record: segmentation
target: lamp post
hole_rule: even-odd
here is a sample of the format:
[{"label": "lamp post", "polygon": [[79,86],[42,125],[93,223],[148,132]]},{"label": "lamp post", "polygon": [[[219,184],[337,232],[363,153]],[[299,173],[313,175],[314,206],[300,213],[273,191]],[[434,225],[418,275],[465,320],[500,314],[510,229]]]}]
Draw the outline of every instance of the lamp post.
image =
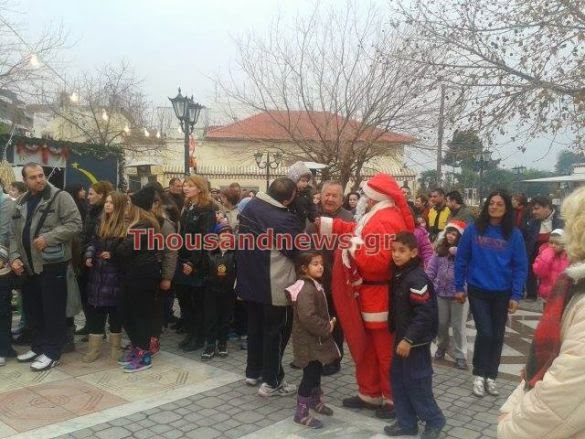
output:
[{"label": "lamp post", "polygon": [[193,133],[194,125],[197,123],[201,110],[206,107],[194,102],[193,96],[189,97],[183,96],[179,86],[178,95],[174,98],[169,98],[176,116],[180,122],[181,129],[184,134],[184,172],[185,176],[190,176],[189,155],[189,136]]},{"label": "lamp post", "polygon": [[[258,151],[254,155],[255,160],[257,165],[260,169],[266,169],[266,192],[269,188],[270,169],[275,169],[279,166],[282,159],[282,153],[278,151],[274,154],[272,159],[269,151],[263,152]],[[267,157],[264,160],[264,155]]]},{"label": "lamp post", "polygon": [[491,162],[491,151],[487,150],[482,150],[475,154],[475,158],[479,172],[479,177],[478,192],[480,206],[483,199],[483,175],[484,169],[487,164]]},{"label": "lamp post", "polygon": [[516,181],[518,188],[519,191],[520,189],[520,179],[522,175],[526,172],[526,167],[521,165],[522,166],[517,166],[512,168],[513,171],[516,177]]}]

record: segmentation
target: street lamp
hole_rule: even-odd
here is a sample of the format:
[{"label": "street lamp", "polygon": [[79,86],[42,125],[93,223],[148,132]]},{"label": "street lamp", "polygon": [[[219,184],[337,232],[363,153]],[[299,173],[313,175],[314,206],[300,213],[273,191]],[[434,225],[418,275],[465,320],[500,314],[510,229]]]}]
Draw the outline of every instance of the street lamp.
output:
[{"label": "street lamp", "polygon": [[178,95],[174,98],[169,98],[172,104],[176,117],[180,120],[181,131],[184,133],[184,172],[186,176],[190,175],[189,166],[189,136],[193,133],[194,125],[197,123],[201,110],[206,107],[194,102],[193,96],[189,97],[183,96],[179,86]]},{"label": "street lamp", "polygon": [[475,158],[479,172],[479,179],[478,190],[479,200],[480,206],[483,199],[483,186],[482,188],[483,180],[483,173],[485,168],[487,164],[491,162],[491,151],[487,150],[481,150],[475,154]]},{"label": "street lamp", "polygon": [[[283,156],[281,152],[277,151],[274,155],[272,159],[269,151],[263,152],[258,151],[254,155],[255,160],[257,165],[260,169],[266,169],[266,192],[269,188],[270,169],[275,169],[279,166]],[[266,154],[266,158],[264,160],[264,154]]]},{"label": "street lamp", "polygon": [[526,167],[521,165],[519,166],[513,167],[512,169],[516,177],[516,182],[518,186],[518,190],[520,190],[520,180],[521,176],[525,174],[526,170]]}]

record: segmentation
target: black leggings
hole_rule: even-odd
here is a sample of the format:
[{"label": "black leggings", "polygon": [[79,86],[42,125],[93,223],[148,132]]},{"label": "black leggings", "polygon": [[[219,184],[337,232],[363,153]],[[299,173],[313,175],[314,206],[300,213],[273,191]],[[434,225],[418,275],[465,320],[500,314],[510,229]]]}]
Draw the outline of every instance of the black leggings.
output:
[{"label": "black leggings", "polygon": [[204,324],[204,288],[178,284],[175,288],[181,309],[181,315],[186,332],[190,334],[198,340],[203,341],[205,340]]},{"label": "black leggings", "polygon": [[303,374],[301,382],[298,390],[298,394],[303,397],[307,397],[311,396],[313,389],[320,387],[321,383],[322,366],[321,362],[317,361],[310,361],[303,369]]},{"label": "black leggings", "polygon": [[120,333],[122,328],[120,313],[117,307],[95,307],[89,304],[86,306],[86,325],[90,334],[105,334],[105,326],[107,318],[109,317],[109,328],[111,333]]},{"label": "black leggings", "polygon": [[124,328],[129,337],[133,347],[148,351],[150,344],[150,339],[152,335],[152,321],[154,309],[155,295],[158,289],[159,277],[155,277],[127,280],[124,288],[122,304],[122,319]]}]

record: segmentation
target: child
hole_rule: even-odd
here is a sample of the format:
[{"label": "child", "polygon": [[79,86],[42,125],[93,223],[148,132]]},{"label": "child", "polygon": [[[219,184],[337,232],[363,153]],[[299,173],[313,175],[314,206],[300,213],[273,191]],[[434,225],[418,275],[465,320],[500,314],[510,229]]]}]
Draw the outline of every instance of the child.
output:
[{"label": "child", "polygon": [[[150,350],[150,341],[152,329],[152,321],[155,302],[155,295],[159,286],[161,266],[158,259],[157,250],[153,248],[149,249],[147,233],[138,234],[132,231],[146,231],[152,228],[156,234],[160,231],[159,223],[151,212],[155,196],[155,190],[151,187],[146,187],[130,196],[131,202],[128,206],[127,211],[128,226],[126,239],[117,248],[116,256],[124,262],[122,288],[122,322],[131,342],[131,349],[118,360],[124,372],[132,373],[148,369],[153,365]],[[139,242],[135,245],[134,240],[139,235]]]},{"label": "child", "polygon": [[294,422],[313,428],[322,428],[322,422],[310,416],[309,409],[313,409],[318,413],[331,416],[334,412],[322,402],[321,378],[323,365],[333,363],[341,356],[331,334],[336,320],[330,318],[325,293],[318,281],[323,275],[324,268],[323,255],[317,252],[307,252],[299,255],[297,262],[297,273],[300,279],[286,290],[293,304],[293,311],[294,315],[292,337],[293,341],[294,363],[303,368],[303,377],[298,390],[297,405]]},{"label": "child", "polygon": [[554,285],[560,275],[569,265],[568,257],[564,249],[564,240],[563,242],[564,232],[562,229],[555,229],[550,233],[549,242],[541,247],[537,256],[533,264],[533,270],[539,282],[539,287],[538,291],[539,295],[543,300],[546,303],[550,296]]},{"label": "child", "polygon": [[454,275],[455,257],[458,243],[466,224],[458,220],[451,220],[446,227],[444,237],[438,243],[435,254],[429,262],[426,272],[433,284],[437,296],[439,320],[437,342],[438,346],[435,356],[436,361],[444,359],[449,343],[449,326],[453,332],[455,367],[462,370],[468,369],[466,358],[467,354],[466,321],[468,313],[468,301],[461,302],[456,299],[456,295]]},{"label": "child", "polygon": [[115,258],[118,246],[125,240],[127,229],[125,222],[125,214],[127,203],[127,198],[125,194],[118,192],[112,192],[106,196],[103,213],[96,235],[92,239],[85,253],[85,264],[89,271],[87,289],[86,328],[88,328],[89,348],[87,354],[82,358],[83,362],[90,363],[96,361],[100,356],[106,320],[109,316],[111,351],[111,358],[115,361],[121,356],[121,320],[119,312],[121,289],[120,261]]},{"label": "child", "polygon": [[313,192],[311,187],[309,184],[312,178],[312,174],[309,168],[302,162],[298,161],[291,166],[288,171],[287,176],[297,184],[297,190],[295,199],[290,208],[297,216],[303,228],[305,227],[306,221],[307,219],[313,223],[317,215],[317,206],[313,201]]},{"label": "child", "polygon": [[201,360],[210,360],[215,356],[216,344],[217,340],[217,352],[220,357],[228,356],[227,342],[234,305],[235,298],[234,287],[236,276],[236,265],[232,229],[226,220],[216,226],[214,231],[219,237],[218,247],[206,253],[207,263],[207,275],[205,280],[204,311],[206,346],[201,355]]},{"label": "child", "polygon": [[425,421],[425,430],[421,437],[426,439],[438,438],[445,424],[445,419],[433,396],[432,389],[432,367],[430,349],[430,344],[437,334],[437,308],[436,299],[432,283],[426,275],[420,264],[415,236],[409,232],[399,232],[392,244],[392,256],[394,264],[394,273],[392,283],[391,313],[389,317],[389,328],[394,333],[395,353],[391,369],[391,378],[397,422],[384,428],[385,433],[390,436],[418,435],[418,419]]},{"label": "child", "polygon": [[423,267],[426,269],[434,253],[432,244],[429,238],[429,233],[426,228],[426,222],[422,216],[417,216],[416,221],[414,233],[417,243],[420,257],[423,263]]}]

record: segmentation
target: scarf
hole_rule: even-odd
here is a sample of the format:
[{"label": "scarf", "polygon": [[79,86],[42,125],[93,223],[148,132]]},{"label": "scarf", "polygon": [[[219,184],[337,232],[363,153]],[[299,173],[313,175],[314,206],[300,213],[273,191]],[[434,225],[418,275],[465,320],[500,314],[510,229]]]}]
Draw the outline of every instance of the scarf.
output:
[{"label": "scarf", "polygon": [[525,386],[526,390],[531,390],[538,382],[542,380],[545,374],[553,362],[559,354],[561,346],[561,322],[563,313],[573,294],[573,290],[574,281],[564,272],[558,279],[554,286],[552,294],[547,302],[540,320],[535,331],[524,371]]}]

